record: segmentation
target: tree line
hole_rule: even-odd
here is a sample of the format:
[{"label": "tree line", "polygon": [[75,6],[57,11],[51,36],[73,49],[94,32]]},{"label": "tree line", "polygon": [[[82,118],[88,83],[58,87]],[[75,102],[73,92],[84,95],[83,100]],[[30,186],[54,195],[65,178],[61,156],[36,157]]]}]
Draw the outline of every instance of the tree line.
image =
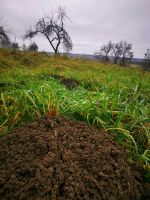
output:
[{"label": "tree line", "polygon": [[[106,63],[111,62],[115,64],[119,64],[120,65],[125,66],[130,64],[132,59],[134,55],[134,52],[132,50],[132,44],[127,42],[128,41],[121,41],[114,43],[111,41],[110,41],[107,43],[102,45],[99,51],[98,50],[95,54],[99,59],[104,61]],[[150,50],[148,49],[147,48],[145,55],[144,54],[143,64],[142,64],[145,69],[150,69]]]},{"label": "tree line", "polygon": [[106,44],[102,45],[102,46],[98,52],[96,52],[96,55],[100,57],[100,58],[106,62],[110,62],[111,61],[115,64],[119,64],[125,66],[125,65],[130,63],[130,62],[133,57],[132,44],[129,43],[125,41],[121,41],[117,43],[114,43],[110,41]]},{"label": "tree line", "polygon": [[[67,31],[65,27],[65,22],[68,17],[66,14],[65,9],[61,7],[60,6],[53,16],[45,16],[39,19],[33,26],[33,27],[26,30],[24,35],[22,37],[23,40],[35,38],[36,36],[40,36],[46,39],[56,55],[60,50],[60,47],[64,49],[66,52],[70,52],[72,50],[73,46],[72,40],[71,37]],[[116,43],[109,41],[108,43],[101,46],[100,50],[95,53],[97,57],[98,57],[105,62],[112,62],[115,64],[123,65],[124,66],[130,63],[132,59],[134,54],[132,50],[132,44],[129,43],[125,41],[120,41]],[[24,43],[20,48],[18,43],[16,42],[12,42],[9,37],[7,32],[1,24],[0,29],[0,47],[3,48],[11,48],[15,50],[21,49],[24,50],[33,51],[37,51],[38,49],[38,45],[34,42],[33,42],[28,46],[27,47]],[[150,69],[150,50],[148,49],[144,57],[144,67]]]}]

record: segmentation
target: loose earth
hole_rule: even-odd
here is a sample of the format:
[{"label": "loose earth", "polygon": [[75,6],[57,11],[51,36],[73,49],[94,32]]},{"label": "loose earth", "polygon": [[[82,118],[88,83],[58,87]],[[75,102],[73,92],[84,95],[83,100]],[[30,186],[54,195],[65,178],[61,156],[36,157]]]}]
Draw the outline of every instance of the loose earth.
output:
[{"label": "loose earth", "polygon": [[86,123],[70,120],[63,117],[46,117],[17,128],[7,135],[0,139],[0,199],[4,200],[84,200],[130,200],[147,199],[143,195],[142,179],[138,173],[133,170],[127,160],[127,152],[115,142],[113,137],[103,131],[93,127],[89,127]]}]

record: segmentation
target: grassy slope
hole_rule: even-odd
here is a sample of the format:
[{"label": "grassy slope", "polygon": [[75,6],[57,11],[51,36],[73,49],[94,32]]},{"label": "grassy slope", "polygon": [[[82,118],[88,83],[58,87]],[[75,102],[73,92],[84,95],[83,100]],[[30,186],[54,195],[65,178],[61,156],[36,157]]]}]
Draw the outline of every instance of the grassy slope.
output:
[{"label": "grassy slope", "polygon": [[[1,94],[0,99],[0,131],[2,135],[16,126],[23,122],[32,120],[36,117],[46,115],[51,108],[54,108],[58,114],[63,114],[79,120],[84,120],[91,124],[95,124],[116,135],[119,142],[129,149],[132,160],[140,160],[146,168],[150,168],[150,124],[149,120],[150,100],[150,72],[144,72],[135,67],[125,68],[110,64],[105,65],[105,64],[97,62],[78,59],[70,59],[66,57],[51,57],[46,54],[39,53],[19,52],[14,53],[8,50],[0,50],[0,90]],[[70,91],[64,87],[59,83],[60,82],[48,77],[51,73],[61,75],[79,80],[82,82],[81,87]]]}]

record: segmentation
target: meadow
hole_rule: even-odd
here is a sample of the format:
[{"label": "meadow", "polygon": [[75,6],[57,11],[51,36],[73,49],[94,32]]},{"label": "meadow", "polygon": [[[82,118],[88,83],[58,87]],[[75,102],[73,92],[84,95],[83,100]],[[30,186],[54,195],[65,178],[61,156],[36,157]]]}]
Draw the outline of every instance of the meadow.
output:
[{"label": "meadow", "polygon": [[[0,52],[0,138],[7,134],[13,129],[19,125],[33,120],[40,117],[47,115],[52,108],[59,115],[64,115],[68,117],[82,121],[86,121],[90,125],[94,125],[108,132],[108,134],[113,134],[116,139],[128,152],[128,158],[131,163],[137,162],[145,168],[145,170],[150,171],[150,72],[144,71],[137,66],[123,67],[116,65],[81,59],[72,59],[65,56],[51,56],[45,53],[16,51],[1,49]],[[80,86],[72,89],[68,89],[57,80],[51,77],[50,74],[55,74],[80,81]],[[146,175],[150,177],[149,171]]]}]

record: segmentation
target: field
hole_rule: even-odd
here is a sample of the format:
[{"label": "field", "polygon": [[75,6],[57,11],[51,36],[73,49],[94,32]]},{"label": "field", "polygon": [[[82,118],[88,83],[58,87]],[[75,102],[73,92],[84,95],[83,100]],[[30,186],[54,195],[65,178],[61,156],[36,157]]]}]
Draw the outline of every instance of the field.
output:
[{"label": "field", "polygon": [[[50,56],[45,53],[15,52],[8,50],[0,50],[0,135],[2,138],[20,124],[26,123],[47,115],[51,115],[52,111],[56,115],[60,116],[62,115],[68,118],[86,122],[90,125],[93,125],[104,130],[109,134],[114,136],[117,142],[128,151],[128,159],[131,164],[137,163],[145,169],[145,181],[150,181],[150,94],[150,72],[144,71],[136,66],[122,67],[111,64],[106,64],[94,61],[90,61],[82,59],[71,59],[66,56]],[[63,84],[51,74],[57,75],[79,81],[78,87],[69,88]]]}]

